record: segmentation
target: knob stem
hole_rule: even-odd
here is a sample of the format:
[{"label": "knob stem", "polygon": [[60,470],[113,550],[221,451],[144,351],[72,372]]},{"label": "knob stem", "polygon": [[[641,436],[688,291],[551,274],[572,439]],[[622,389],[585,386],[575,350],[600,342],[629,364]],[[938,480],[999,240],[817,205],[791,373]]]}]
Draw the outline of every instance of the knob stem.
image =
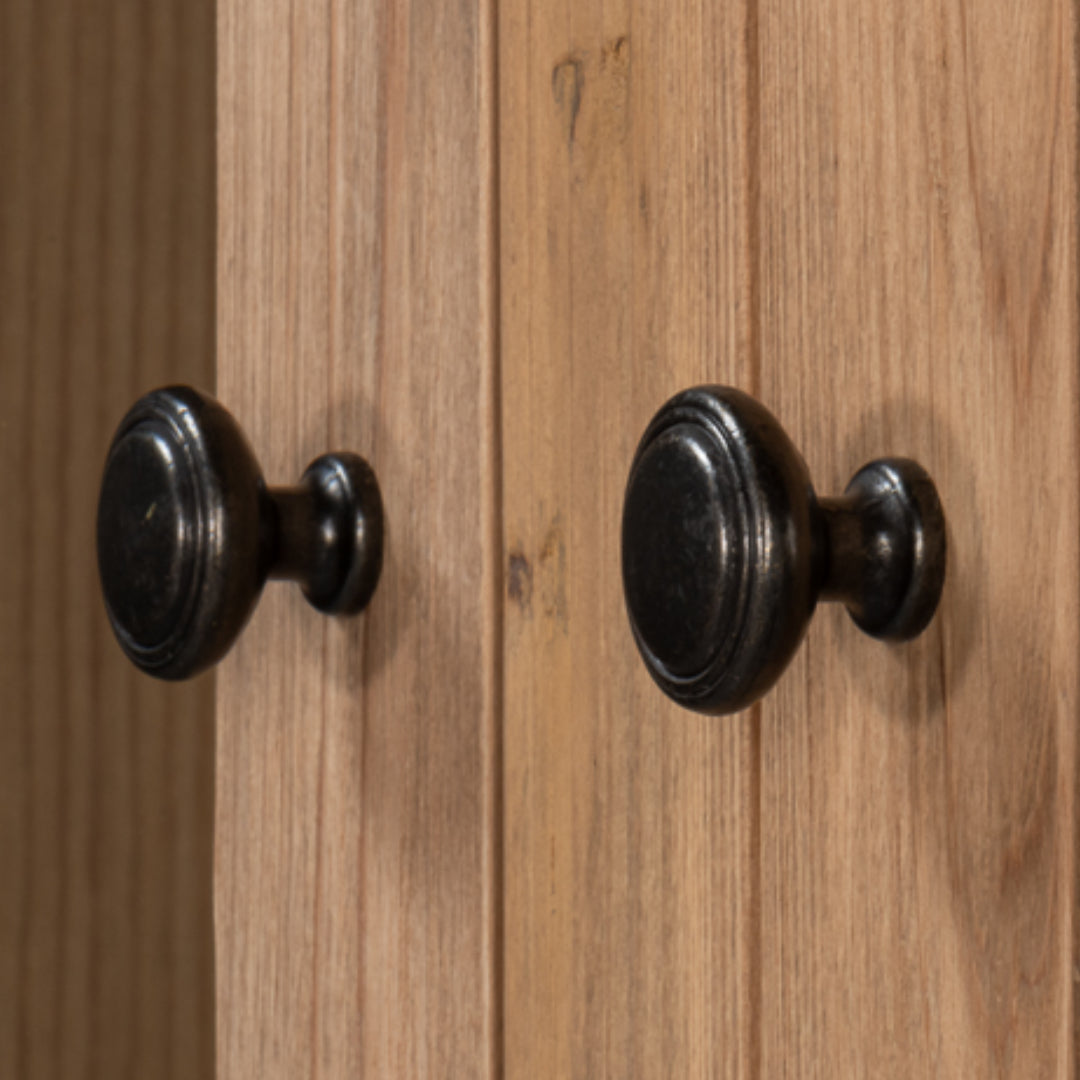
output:
[{"label": "knob stem", "polygon": [[818,566],[820,576],[819,599],[826,601],[842,601],[853,611],[861,610],[863,598],[863,581],[866,552],[862,534],[861,508],[855,499],[844,496],[818,499],[820,521]]},{"label": "knob stem", "polygon": [[356,613],[364,608],[372,596],[380,572],[382,559],[383,511],[378,486],[370,466],[356,454],[334,453],[319,456],[306,470],[300,485],[269,488],[264,513],[269,578],[299,582],[307,599],[320,611],[338,614]]},{"label": "knob stem", "polygon": [[890,641],[907,641],[922,633],[934,612],[942,589],[945,564],[945,520],[934,484],[923,468],[907,458],[878,459],[861,468],[841,497],[818,499],[822,546],[818,561],[821,574],[820,599],[842,601],[859,627],[871,636]]},{"label": "knob stem", "polygon": [[313,560],[311,532],[315,526],[314,494],[306,487],[296,486],[271,487],[267,492],[267,503],[263,512],[266,523],[264,548],[268,579],[285,580],[303,584],[309,579]]}]

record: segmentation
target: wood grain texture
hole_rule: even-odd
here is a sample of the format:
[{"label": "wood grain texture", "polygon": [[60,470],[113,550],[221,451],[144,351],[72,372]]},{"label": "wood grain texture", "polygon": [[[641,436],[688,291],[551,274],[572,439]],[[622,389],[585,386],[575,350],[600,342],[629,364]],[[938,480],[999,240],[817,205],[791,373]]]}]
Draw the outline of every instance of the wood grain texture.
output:
[{"label": "wood grain texture", "polygon": [[939,0],[918,9],[901,2],[761,0],[759,29],[762,396],[783,418],[821,485],[839,490],[862,461],[886,451],[919,457],[938,483],[951,528],[949,578],[941,613],[923,640],[891,650],[862,637],[841,611],[821,610],[797,662],[762,711],[763,1075],[1048,1077],[1073,1075],[1073,932],[1078,634],[1078,536],[1077,127],[1074,5],[1063,0],[985,6]]},{"label": "wood grain texture", "polygon": [[[859,0],[651,5],[580,0],[572,5],[513,0],[500,8],[501,331],[507,580],[505,651],[505,1025],[507,1076],[1072,1076],[1078,615],[1076,125],[1074,9],[1061,0],[987,7],[946,0],[919,5]],[[871,456],[903,452],[924,461],[939,483],[950,523],[951,565],[941,616],[920,642],[893,650],[861,636],[842,611],[823,607],[789,674],[755,712],[708,722],[662,704],[633,651],[618,586],[618,528],[623,484],[636,438],[669,392],[699,381],[733,382],[759,395],[790,429],[822,491],[836,491]]]},{"label": "wood grain texture", "polygon": [[499,634],[495,432],[492,12],[487,0],[314,0],[220,0],[219,10],[219,394],[249,431],[269,479],[289,482],[322,450],[347,447],[367,455],[380,479],[388,524],[386,565],[373,604],[358,620],[330,620],[313,611],[294,587],[270,586],[236,650],[219,668],[215,913],[220,1078],[492,1076],[497,1060],[495,841]]},{"label": "wood grain texture", "polygon": [[658,404],[684,386],[714,379],[754,388],[757,379],[750,168],[753,134],[748,122],[750,24],[744,7],[730,4],[510,0],[500,8],[501,351],[507,576],[505,631],[505,898],[506,1074],[509,1078],[756,1075],[760,1056],[760,988],[757,945],[758,715],[718,723],[677,711],[655,690],[634,649],[625,620],[619,568],[619,528],[624,482],[636,442]]},{"label": "wood grain texture", "polygon": [[112,429],[137,395],[162,382],[186,380],[212,386],[214,331],[213,5],[202,0],[97,0],[93,2],[12,0],[0,6],[0,486],[0,851],[0,1076],[7,1078],[197,1078],[212,1076],[214,1053],[211,912],[213,689],[209,679],[182,687],[157,684],[136,672],[113,640],[100,598],[94,550],[94,517],[101,470]]}]

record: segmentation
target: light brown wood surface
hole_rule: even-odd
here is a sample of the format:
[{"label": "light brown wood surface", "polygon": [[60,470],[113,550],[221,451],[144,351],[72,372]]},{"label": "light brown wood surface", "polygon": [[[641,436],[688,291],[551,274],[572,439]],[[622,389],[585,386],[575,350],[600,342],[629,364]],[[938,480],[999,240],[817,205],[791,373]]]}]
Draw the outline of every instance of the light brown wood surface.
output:
[{"label": "light brown wood surface", "polygon": [[[219,9],[220,393],[251,433],[271,479],[290,479],[329,445],[366,452],[384,485],[390,531],[386,573],[370,612],[351,624],[321,619],[289,588],[270,589],[219,681],[217,854],[218,1040],[221,1076],[504,1075],[512,1078],[670,1076],[1072,1076],[1078,619],[1076,105],[1073,8],[1060,0],[974,11],[960,0],[705,3],[579,0],[463,4],[225,0]],[[804,452],[821,492],[838,491],[861,463],[884,452],[918,457],[936,477],[950,521],[951,566],[941,614],[920,642],[894,649],[861,637],[841,610],[823,607],[790,671],[763,704],[734,719],[697,718],[664,702],[635,655],[622,606],[617,538],[626,467],[649,416],[676,389],[706,380],[742,385],[775,410]]]},{"label": "light brown wood surface", "polygon": [[163,685],[137,673],[117,647],[106,621],[97,579],[93,524],[101,469],[112,430],[135,397],[155,385],[184,379],[212,388],[214,315],[213,5],[202,0],[98,0],[94,2],[11,0],[0,6],[0,556],[0,1078],[192,1079],[212,1077],[214,1046],[211,898],[213,687],[209,678],[183,687]]},{"label": "light brown wood surface", "polygon": [[506,3],[500,10],[500,119],[504,532],[508,563],[505,650],[505,895],[506,1075],[513,1078],[756,1075],[760,1054],[760,978],[758,936],[759,713],[719,722],[680,712],[654,689],[634,649],[624,615],[618,548],[623,486],[636,442],[654,409],[680,387],[712,379],[756,389],[757,365],[751,262],[747,42],[751,29],[742,6],[562,3]]},{"label": "light brown wood surface", "polygon": [[292,482],[316,454],[337,447],[363,452],[379,474],[388,520],[386,563],[374,602],[357,620],[327,620],[291,586],[271,585],[233,654],[219,668],[215,887],[219,1074],[220,1078],[491,1077],[498,1062],[496,845],[500,638],[494,279],[493,15],[488,0],[447,5],[439,0],[315,0],[219,0],[219,151],[218,346],[220,395],[249,432],[270,482]]},{"label": "light brown wood surface", "polygon": [[[941,0],[919,6],[878,0],[753,0],[740,4],[512,0],[500,6],[501,334],[507,583],[505,630],[505,1040],[507,1077],[752,1076],[1072,1076],[1078,619],[1076,112],[1073,6],[1059,0],[988,6]],[[636,656],[621,606],[618,535],[622,490],[634,443],[654,410],[675,390],[702,381],[736,382],[774,409],[805,454],[820,491],[837,491],[868,458],[888,452],[918,457],[937,479],[950,522],[951,563],[941,614],[920,642],[894,649],[862,637],[840,609],[823,608],[791,670],[757,709],[733,719],[703,720],[664,704]]]},{"label": "light brown wood surface", "polygon": [[819,482],[837,490],[859,463],[884,450],[923,459],[939,485],[950,525],[949,582],[939,618],[922,640],[890,650],[864,638],[841,612],[821,611],[798,660],[763,712],[761,792],[763,1075],[1063,1077],[1074,1075],[1074,933],[1080,564],[1078,505],[1077,126],[1074,4],[1059,0],[980,6],[938,0],[914,14],[905,2],[771,3],[760,7],[760,240],[762,395],[784,418]]}]

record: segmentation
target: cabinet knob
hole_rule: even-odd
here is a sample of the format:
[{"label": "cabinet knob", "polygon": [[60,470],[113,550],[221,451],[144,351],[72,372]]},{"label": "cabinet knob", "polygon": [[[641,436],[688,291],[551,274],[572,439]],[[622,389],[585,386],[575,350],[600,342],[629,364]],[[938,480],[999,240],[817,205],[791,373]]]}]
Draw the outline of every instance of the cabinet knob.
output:
[{"label": "cabinet knob", "polygon": [[706,386],[684,391],[667,402],[651,421],[637,449],[627,482],[622,521],[622,570],[625,599],[633,635],[651,676],[668,696],[685,707],[709,714],[729,714],[751,705],[775,683],[798,646],[819,598],[843,601],[856,624],[871,636],[899,642],[921,634],[936,610],[944,582],[946,559],[946,523],[934,483],[921,465],[904,458],[880,458],[859,469],[840,498],[817,498],[801,455],[771,413],[747,394],[728,387]]},{"label": "cabinet knob", "polygon": [[267,489],[253,451],[233,417],[217,401],[191,388],[178,386],[152,391],[136,403],[122,420],[108,452],[100,493],[97,523],[98,564],[107,612],[120,645],[140,670],[165,679],[185,679],[217,662],[228,651],[251,614],[267,577],[298,581],[308,601],[323,613],[356,614],[369,602],[380,575],[383,544],[383,508],[375,474],[366,461],[352,453],[326,453],[310,463],[297,486]]}]

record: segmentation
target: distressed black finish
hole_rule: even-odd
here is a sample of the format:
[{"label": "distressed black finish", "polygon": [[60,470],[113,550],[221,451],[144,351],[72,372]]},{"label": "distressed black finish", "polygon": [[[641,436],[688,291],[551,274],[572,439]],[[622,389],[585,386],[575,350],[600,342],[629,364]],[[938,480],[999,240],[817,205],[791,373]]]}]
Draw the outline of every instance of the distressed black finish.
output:
[{"label": "distressed black finish", "polygon": [[314,607],[327,613],[352,614],[363,609],[373,595],[382,565],[383,509],[376,477],[367,462],[352,453],[323,454],[308,467],[297,487],[267,489],[250,445],[231,415],[215,400],[191,388],[179,386],[154,391],[139,400],[122,420],[108,452],[99,501],[97,531],[99,569],[108,616],[124,652],[145,672],[166,679],[188,678],[218,661],[230,648],[249,617],[268,577],[296,580]]},{"label": "distressed black finish", "polygon": [[918,463],[902,458],[880,459],[861,468],[839,499],[817,499],[804,461],[775,418],[757,401],[733,387],[706,386],[684,391],[667,402],[652,420],[637,449],[626,489],[622,527],[622,565],[625,599],[634,637],[651,675],[667,695],[683,706],[713,715],[735,712],[759,699],[779,677],[801,640],[819,598],[841,600],[863,631],[885,640],[902,641],[919,635],[934,614],[942,591],[946,559],[945,520],[934,484]]}]

